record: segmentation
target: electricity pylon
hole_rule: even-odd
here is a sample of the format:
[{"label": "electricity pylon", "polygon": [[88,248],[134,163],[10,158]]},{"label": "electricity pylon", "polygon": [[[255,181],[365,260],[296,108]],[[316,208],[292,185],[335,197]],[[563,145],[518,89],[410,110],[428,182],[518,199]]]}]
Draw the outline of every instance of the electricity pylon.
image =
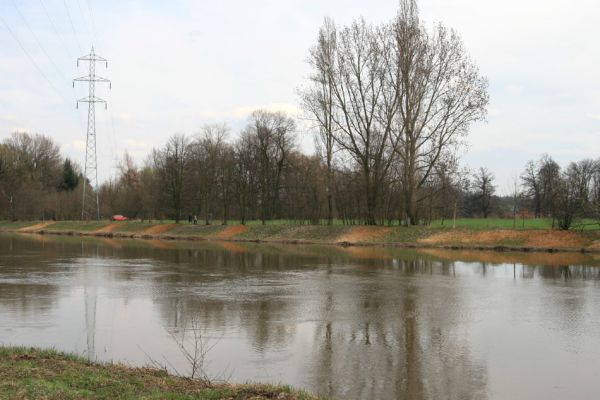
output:
[{"label": "electricity pylon", "polygon": [[[86,143],[86,152],[82,202],[82,212],[81,216],[82,220],[87,219],[92,219],[94,214],[99,221],[100,218],[98,188],[96,145],[95,103],[103,103],[107,108],[107,101],[95,96],[95,86],[96,82],[108,83],[110,89],[111,85],[111,80],[95,75],[95,66],[96,62],[104,62],[107,69],[108,65],[108,60],[95,54],[93,45],[90,54],[84,56],[77,59],[77,67],[80,61],[89,61],[89,75],[73,79],[73,88],[76,81],[88,82],[89,86],[89,91],[88,96],[78,100],[76,104],[77,108],[80,102],[88,103],[88,117]],[[91,190],[86,189],[89,183]]]}]

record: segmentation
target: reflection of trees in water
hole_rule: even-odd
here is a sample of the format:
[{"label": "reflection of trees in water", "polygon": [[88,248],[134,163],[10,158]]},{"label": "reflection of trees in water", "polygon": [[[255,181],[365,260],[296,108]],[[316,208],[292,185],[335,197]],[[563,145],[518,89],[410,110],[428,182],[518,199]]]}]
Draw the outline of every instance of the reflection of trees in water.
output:
[{"label": "reflection of trees in water", "polygon": [[[59,287],[49,282],[47,278],[51,274],[63,272],[63,269],[57,268],[48,271],[48,252],[42,252],[45,243],[39,241],[25,242],[14,237],[1,237],[0,244],[0,302],[0,307],[6,307],[11,310],[16,310],[20,313],[33,315],[44,314],[49,310],[53,308],[60,296]],[[58,257],[61,249],[50,249],[51,255]]]},{"label": "reflection of trees in water", "polygon": [[56,302],[60,296],[60,292],[57,286],[45,284],[19,283],[13,283],[5,284],[0,281],[0,308],[5,307],[12,311],[15,310],[24,315],[30,315],[45,314],[54,307]]},{"label": "reflection of trees in water", "polygon": [[[453,270],[449,265],[440,266],[425,260],[382,262],[378,270],[372,270],[370,278],[366,276],[348,283],[356,288],[354,295],[335,283],[336,277],[323,282],[321,315],[314,318],[323,322],[317,323],[314,336],[315,343],[307,373],[310,385],[322,393],[335,397],[419,399],[486,399],[486,369],[470,356],[468,340],[456,326],[461,303],[458,285],[436,284],[424,284],[420,281],[411,279],[412,275],[419,274],[451,275]],[[343,314],[352,318],[339,318],[340,308],[345,308]],[[391,269],[402,272],[399,276],[389,275]]]},{"label": "reflection of trees in water", "polygon": [[299,267],[308,272],[312,267],[304,267],[306,260],[288,257],[280,254],[268,254],[253,252],[240,253],[226,252],[221,249],[207,248],[194,249],[186,263],[169,266],[169,272],[157,276],[153,283],[156,292],[161,293],[160,287],[165,287],[164,293],[168,294],[155,296],[154,300],[163,321],[168,328],[175,328],[185,326],[194,318],[198,319],[203,328],[221,332],[226,326],[234,330],[242,327],[253,348],[259,351],[285,346],[295,333],[294,326],[280,322],[297,315],[292,306],[292,301],[287,299],[285,294],[294,284],[294,275]]},{"label": "reflection of trees in water", "polygon": [[519,275],[523,278],[534,278],[538,276],[548,283],[553,282],[562,281],[566,282],[574,280],[582,281],[589,280],[600,280],[600,268],[594,266],[576,265],[558,265],[554,266],[536,265],[520,265],[521,269],[521,274]]},{"label": "reflection of trees in water", "polygon": [[[211,270],[207,276],[193,272],[185,273],[185,278],[177,277],[177,282],[188,282],[177,298],[159,297],[155,298],[167,326],[183,326],[192,318],[199,318],[203,326],[216,328],[233,326],[242,330],[256,352],[269,351],[289,345],[300,332],[295,328],[300,321],[313,320],[313,349],[304,349],[309,385],[322,393],[339,397],[382,398],[384,393],[386,397],[423,399],[430,398],[469,399],[485,398],[485,369],[469,356],[468,341],[454,327],[460,307],[460,287],[455,285],[432,286],[418,279],[418,274],[452,276],[455,272],[453,263],[434,263],[423,259],[407,262],[399,259],[355,260],[334,257],[321,261],[322,268],[301,276],[298,283],[295,271],[310,261],[282,256],[274,258],[264,255],[227,260],[204,253],[195,267]],[[239,271],[230,276],[228,271],[232,268]],[[208,266],[217,264],[216,271]]]}]

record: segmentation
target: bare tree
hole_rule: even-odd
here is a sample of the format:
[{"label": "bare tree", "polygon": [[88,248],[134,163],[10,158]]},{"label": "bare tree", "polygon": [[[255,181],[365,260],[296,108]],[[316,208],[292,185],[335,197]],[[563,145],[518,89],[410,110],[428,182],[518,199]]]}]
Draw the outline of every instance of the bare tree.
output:
[{"label": "bare tree", "polygon": [[177,134],[170,137],[166,145],[161,149],[153,151],[153,160],[156,171],[159,178],[162,182],[170,203],[175,221],[178,223],[181,218],[183,202],[184,176],[189,159],[189,140],[185,135]]},{"label": "bare tree", "polygon": [[333,115],[334,111],[334,75],[337,39],[337,29],[332,19],[326,17],[323,26],[319,29],[318,44],[309,51],[309,63],[313,70],[311,77],[311,85],[301,92],[302,106],[316,124],[318,132],[316,136],[319,147],[322,151],[326,166],[327,225],[333,225],[333,161],[335,138],[335,128]]},{"label": "bare tree", "polygon": [[525,190],[524,194],[533,203],[534,213],[536,218],[552,213],[555,196],[555,191],[558,186],[558,181],[560,177],[560,167],[549,155],[542,155],[538,162],[530,161],[526,164],[525,171],[522,173],[521,178]]},{"label": "bare tree", "polygon": [[233,179],[236,190],[235,198],[237,199],[238,210],[240,218],[242,224],[245,224],[247,220],[255,216],[251,211],[254,207],[257,189],[257,161],[254,153],[253,136],[248,133],[244,133],[236,143],[234,147],[235,165]]},{"label": "bare tree", "polygon": [[418,190],[424,185],[444,154],[453,150],[467,133],[472,123],[484,119],[489,98],[487,92],[488,84],[468,55],[460,37],[456,32],[438,24],[430,34],[420,21],[416,0],[401,0],[399,13],[393,24],[396,42],[394,52],[397,64],[397,79],[399,103],[398,121],[399,127],[395,132],[398,136],[397,144],[394,148],[400,157],[404,172],[403,177],[404,204],[406,215],[405,224],[414,224],[418,223],[417,205],[419,201]]},{"label": "bare tree", "polygon": [[561,175],[556,192],[556,205],[554,213],[560,229],[565,230],[570,229],[574,222],[580,218],[593,215],[591,208],[592,203],[589,198],[593,193],[592,187],[595,173],[596,173],[596,163],[592,160],[586,159],[578,162],[571,162]]},{"label": "bare tree", "polygon": [[261,213],[260,217],[263,224],[274,217],[274,213],[278,208],[279,196],[283,181],[282,181],[284,169],[288,167],[289,155],[295,145],[294,141],[295,121],[281,112],[272,112],[264,110],[257,110],[251,114],[245,132],[253,153],[256,159],[260,207]]},{"label": "bare tree", "polygon": [[493,183],[494,179],[494,175],[486,168],[482,167],[477,170],[473,177],[474,194],[478,207],[483,217],[486,218],[489,216],[491,209],[491,200],[496,188]]},{"label": "bare tree", "polygon": [[206,225],[210,224],[218,206],[217,201],[220,189],[219,184],[223,173],[222,166],[225,151],[227,147],[226,139],[229,133],[229,127],[225,124],[210,124],[202,127],[201,133],[191,145],[191,179],[196,187],[197,199],[199,205],[199,209],[203,212]]},{"label": "bare tree", "polygon": [[389,26],[373,27],[361,19],[342,29],[338,32],[334,65],[326,71],[329,73],[328,81],[331,86],[333,110],[330,115],[335,133],[333,137],[340,148],[347,152],[362,172],[363,190],[366,206],[365,222],[370,225],[376,224],[376,209],[380,204],[382,187],[394,159],[393,152],[398,140],[394,141],[395,117],[399,98],[394,81],[394,61],[388,56],[394,52]]}]

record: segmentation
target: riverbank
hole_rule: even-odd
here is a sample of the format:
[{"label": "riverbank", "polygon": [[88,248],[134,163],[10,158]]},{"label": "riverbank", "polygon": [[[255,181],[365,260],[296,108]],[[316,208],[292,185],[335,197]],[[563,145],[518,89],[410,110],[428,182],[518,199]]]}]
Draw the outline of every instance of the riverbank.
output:
[{"label": "riverbank", "polygon": [[369,246],[373,245],[415,248],[441,248],[509,251],[578,252],[600,253],[600,230],[570,231],[563,231],[551,229],[518,229],[475,227],[462,226],[455,229],[445,226],[387,227],[383,226],[315,225],[304,225],[284,223],[236,225],[196,225],[185,223],[176,224],[171,222],[155,223],[136,221],[113,222],[105,221],[71,221],[45,222],[37,221],[25,222],[21,221],[13,222],[1,221],[0,231],[9,232],[43,234],[91,236],[114,238],[130,238],[160,240],[213,240],[218,241],[340,245],[345,246]]},{"label": "riverbank", "polygon": [[287,386],[282,386],[255,384],[233,385],[229,384],[207,384],[200,381],[170,375],[161,370],[149,368],[133,368],[118,364],[92,363],[76,356],[62,353],[52,350],[43,350],[13,347],[0,347],[0,399],[81,399],[85,398],[104,399],[171,399],[175,400],[192,399],[248,399],[309,400],[318,398],[301,391],[296,391]]}]

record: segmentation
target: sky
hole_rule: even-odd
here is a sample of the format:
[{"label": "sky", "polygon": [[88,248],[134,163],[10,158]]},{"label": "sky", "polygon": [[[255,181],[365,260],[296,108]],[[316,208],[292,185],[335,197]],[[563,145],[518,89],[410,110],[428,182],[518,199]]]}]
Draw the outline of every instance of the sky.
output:
[{"label": "sky", "polygon": [[[87,95],[87,87],[80,83],[72,87],[72,79],[87,74],[86,65],[75,61],[94,46],[95,52],[109,60],[108,68],[98,63],[97,74],[112,80],[112,89],[98,84],[96,95],[108,101],[108,108],[97,106],[97,146],[100,181],[116,176],[116,163],[125,150],[141,163],[153,147],[161,146],[172,133],[198,134],[203,124],[226,122],[231,128],[231,139],[238,135],[251,111],[259,107],[284,111],[300,117],[298,91],[308,76],[307,54],[326,15],[344,25],[361,16],[373,24],[391,20],[399,7],[396,0],[274,0],[172,1],[95,0],[0,0],[0,141],[16,130],[43,133],[57,140],[64,154],[84,164],[87,105],[76,106],[76,99]],[[421,17],[427,26],[441,23],[459,32],[471,57],[489,81],[490,100],[487,121],[471,126],[467,147],[460,152],[463,165],[473,168],[485,166],[494,172],[499,192],[507,193],[527,161],[547,152],[563,165],[574,160],[600,157],[600,47],[594,42],[600,35],[600,4],[595,0],[420,0]],[[297,135],[301,150],[313,152],[312,133],[301,128]]]}]

